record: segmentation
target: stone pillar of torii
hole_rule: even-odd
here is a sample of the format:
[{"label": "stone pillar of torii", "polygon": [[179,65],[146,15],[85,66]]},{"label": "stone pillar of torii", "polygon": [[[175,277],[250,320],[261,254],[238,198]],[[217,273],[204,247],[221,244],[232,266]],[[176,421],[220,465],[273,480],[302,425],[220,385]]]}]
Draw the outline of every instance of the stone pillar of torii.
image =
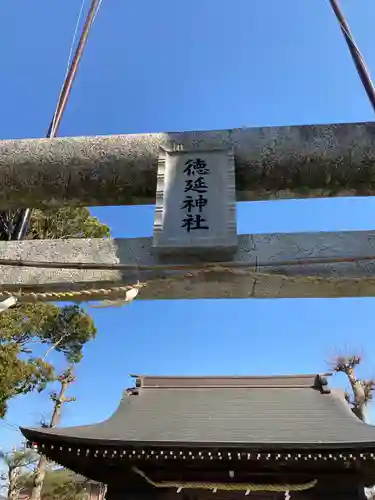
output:
[{"label": "stone pillar of torii", "polygon": [[[318,232],[238,235],[236,224],[236,205],[237,201],[311,197],[372,195],[375,190],[375,123],[356,123],[334,125],[231,129],[219,131],[169,133],[114,136],[0,141],[0,209],[20,207],[53,207],[65,205],[118,205],[156,203],[153,236],[146,238],[49,240],[0,242],[0,292],[4,300],[13,290],[22,301],[31,296],[44,300],[65,300],[70,292],[76,301],[91,299],[88,290],[94,290],[95,301],[108,297],[108,289],[142,284],[137,299],[239,298],[336,297],[375,296],[375,231]],[[58,268],[59,263],[77,263],[76,268]],[[52,264],[43,268],[41,261]],[[30,268],[30,261],[38,263]]]}]

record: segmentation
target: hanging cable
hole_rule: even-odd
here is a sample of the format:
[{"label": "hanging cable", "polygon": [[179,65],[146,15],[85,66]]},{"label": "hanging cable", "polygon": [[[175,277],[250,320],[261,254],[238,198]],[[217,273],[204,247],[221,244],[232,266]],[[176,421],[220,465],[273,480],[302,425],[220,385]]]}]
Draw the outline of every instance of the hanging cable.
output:
[{"label": "hanging cable", "polygon": [[[56,137],[71,91],[85,48],[89,34],[102,3],[102,0],[92,0],[80,38],[73,59],[69,65],[70,61],[77,31],[78,31],[79,22],[82,15],[84,4],[83,0],[75,30],[68,63],[68,68],[58,100],[55,112],[51,121],[46,137],[51,138]],[[18,240],[23,239],[28,229],[29,222],[31,217],[32,210],[28,208],[19,210],[16,216],[13,227],[9,233],[8,239],[13,240]]]},{"label": "hanging cable", "polygon": [[[63,82],[65,82],[67,78],[72,60],[73,55],[74,47],[76,43],[76,39],[78,32],[79,26],[81,22],[85,4],[85,0],[82,0],[81,3],[80,11],[79,11],[71,42],[65,73]],[[62,84],[60,91],[55,111],[52,120],[53,125],[56,121],[56,115],[58,107],[62,97],[63,85]]]},{"label": "hanging cable", "polygon": [[349,26],[338,3],[338,0],[329,0],[333,11],[338,21],[355,65],[373,109],[375,112],[375,88],[372,82],[369,70],[361,53],[354,39]]},{"label": "hanging cable", "polygon": [[56,136],[61,122],[62,116],[65,110],[70,94],[73,83],[77,73],[80,62],[84,52],[88,37],[102,2],[102,0],[92,0],[90,7],[80,39],[71,64],[63,85],[54,116],[52,120],[47,134],[47,138],[52,138]]}]

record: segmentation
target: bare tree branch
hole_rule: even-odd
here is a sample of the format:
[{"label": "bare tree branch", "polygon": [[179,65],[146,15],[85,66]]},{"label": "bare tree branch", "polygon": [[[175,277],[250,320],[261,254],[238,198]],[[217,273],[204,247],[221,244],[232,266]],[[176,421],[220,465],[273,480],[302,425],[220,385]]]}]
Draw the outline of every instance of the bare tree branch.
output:
[{"label": "bare tree branch", "polygon": [[362,361],[362,356],[357,354],[351,355],[339,355],[331,361],[331,366],[332,370],[338,373],[340,372],[345,374],[349,381],[352,391],[352,395],[345,393],[345,397],[347,401],[352,407],[353,412],[362,420],[365,421],[365,408],[369,401],[371,401],[373,397],[373,392],[375,388],[375,380],[372,379],[368,380],[362,380],[358,379],[355,373],[355,369]]},{"label": "bare tree branch", "polygon": [[67,337],[68,333],[67,333],[63,335],[62,335],[60,339],[47,349],[47,350],[42,358],[43,362],[45,360],[48,355],[60,345],[63,340]]}]

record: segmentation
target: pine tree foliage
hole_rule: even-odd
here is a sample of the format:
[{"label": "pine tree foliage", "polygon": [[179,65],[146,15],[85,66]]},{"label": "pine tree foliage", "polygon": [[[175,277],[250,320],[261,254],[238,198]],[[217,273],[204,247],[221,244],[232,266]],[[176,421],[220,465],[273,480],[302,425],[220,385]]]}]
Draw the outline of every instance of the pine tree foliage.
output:
[{"label": "pine tree foliage", "polygon": [[89,210],[85,207],[72,207],[68,206],[56,209],[34,210],[32,216],[30,223],[29,232],[27,236],[28,239],[56,239],[79,238],[104,238],[110,236],[110,230],[108,226],[102,223],[95,217],[91,216]]},{"label": "pine tree foliage", "polygon": [[[54,368],[48,361],[48,355],[51,350],[61,352],[69,363],[76,363],[81,360],[83,346],[96,336],[96,329],[92,318],[81,308],[77,305],[69,305],[62,307],[46,303],[39,303],[35,304],[26,304],[6,311],[0,314],[0,417],[4,417],[7,409],[7,402],[15,396],[28,393],[34,390],[42,391],[48,383],[54,380]],[[43,356],[36,357],[33,353],[37,345],[42,346],[44,351]]]},{"label": "pine tree foliage", "polygon": [[[23,304],[0,313],[0,418],[5,416],[8,402],[11,398],[35,390],[42,391],[54,377],[54,371],[52,365],[48,363],[48,354],[53,350],[61,352],[69,363],[76,363],[81,359],[83,345],[95,336],[96,331],[93,321],[83,309],[76,305],[60,307],[50,303],[37,303],[35,304]],[[110,233],[109,228],[95,217],[91,216],[89,210],[84,207],[64,207],[56,209],[34,210],[29,228],[28,239],[96,238],[108,237]],[[35,354],[37,345],[44,345],[45,351],[43,356]]]}]

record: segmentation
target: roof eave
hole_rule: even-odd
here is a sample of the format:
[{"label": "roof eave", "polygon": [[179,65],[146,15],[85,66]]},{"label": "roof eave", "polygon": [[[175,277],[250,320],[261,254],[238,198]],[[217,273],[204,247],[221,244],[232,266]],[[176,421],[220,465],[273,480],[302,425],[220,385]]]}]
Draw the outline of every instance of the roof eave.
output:
[{"label": "roof eave", "polygon": [[73,434],[66,434],[64,435],[45,432],[41,429],[24,428],[20,428],[22,433],[29,442],[38,442],[38,440],[63,444],[80,445],[104,447],[140,448],[159,449],[164,448],[199,449],[232,449],[278,451],[279,450],[323,450],[346,449],[357,450],[375,448],[375,432],[373,440],[365,442],[341,442],[289,443],[253,443],[213,442],[190,442],[178,441],[168,442],[164,441],[160,442],[110,440],[106,439],[81,437]]}]

